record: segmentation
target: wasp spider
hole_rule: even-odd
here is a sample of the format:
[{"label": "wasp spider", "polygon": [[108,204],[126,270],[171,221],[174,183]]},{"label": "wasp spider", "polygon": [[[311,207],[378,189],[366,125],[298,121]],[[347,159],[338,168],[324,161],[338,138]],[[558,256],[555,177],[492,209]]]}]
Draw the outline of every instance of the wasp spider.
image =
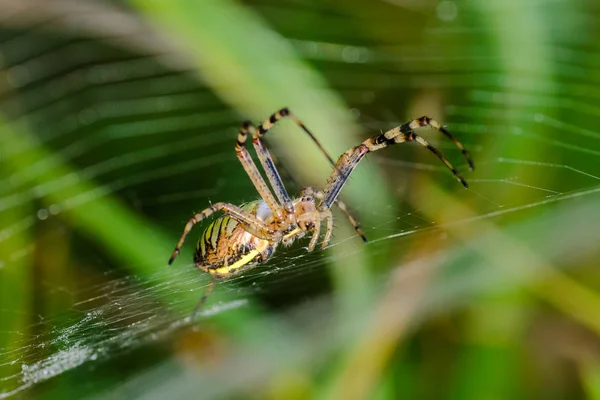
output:
[{"label": "wasp spider", "polygon": [[[219,211],[225,212],[207,227],[198,242],[193,261],[199,269],[212,275],[213,279],[195,309],[194,315],[205,301],[217,279],[229,277],[268,260],[280,244],[286,246],[310,233],[313,234],[306,250],[311,251],[317,246],[323,220],[326,226],[321,247],[326,247],[331,238],[333,227],[331,207],[335,204],[342,210],[360,237],[368,242],[355,219],[349,214],[344,204],[337,197],[352,172],[367,153],[382,149],[390,145],[413,141],[425,147],[439,158],[453,173],[464,186],[468,187],[467,183],[441,152],[413,131],[427,125],[439,131],[452,140],[461,151],[472,170],[474,166],[468,153],[460,142],[438,122],[425,116],[414,120],[367,139],[359,145],[350,149],[341,155],[336,162],[332,160],[309,130],[304,125],[288,108],[282,108],[256,129],[251,122],[244,122],[238,134],[235,149],[238,158],[262,199],[239,206],[222,202],[216,203],[196,214],[189,220],[177,245],[169,260],[169,266],[179,253],[186,237],[195,224]],[[287,116],[308,134],[333,165],[333,170],[323,191],[310,188],[303,189],[298,198],[291,198],[287,192],[272,158],[261,139],[277,121]],[[252,135],[252,143],[272,189],[270,190],[246,148],[247,135]]]}]

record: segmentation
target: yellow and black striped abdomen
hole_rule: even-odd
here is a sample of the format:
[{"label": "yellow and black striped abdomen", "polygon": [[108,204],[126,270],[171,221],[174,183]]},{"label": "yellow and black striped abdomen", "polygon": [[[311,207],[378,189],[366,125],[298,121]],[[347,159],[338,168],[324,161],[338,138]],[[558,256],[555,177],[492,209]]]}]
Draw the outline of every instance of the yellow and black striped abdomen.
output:
[{"label": "yellow and black striped abdomen", "polygon": [[[228,216],[224,216],[215,220],[206,228],[198,242],[198,248],[203,256],[206,256],[207,251],[212,252],[216,250],[219,240],[224,237],[230,236],[237,223]],[[228,234],[227,226],[230,222],[233,225]]]},{"label": "yellow and black striped abdomen", "polygon": [[199,239],[194,258],[195,264],[202,270],[212,274],[219,278],[230,276],[267,260],[275,250],[275,245],[265,240],[259,238],[245,231],[239,223],[225,214],[213,221],[205,230]]}]

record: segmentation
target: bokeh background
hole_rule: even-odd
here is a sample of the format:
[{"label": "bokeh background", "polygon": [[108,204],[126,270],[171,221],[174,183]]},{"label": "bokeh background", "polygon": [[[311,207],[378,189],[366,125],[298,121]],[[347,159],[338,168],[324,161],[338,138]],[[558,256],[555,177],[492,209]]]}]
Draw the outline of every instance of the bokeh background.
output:
[{"label": "bokeh background", "polygon": [[[391,399],[404,398],[503,399],[507,398],[600,399],[600,131],[599,3],[587,0],[483,1],[348,0],[166,1],[1,0],[0,9],[0,398],[104,398]],[[188,218],[214,201],[241,203],[258,198],[232,150],[242,120],[261,121],[285,105],[298,115],[334,157],[371,135],[426,114],[442,122],[467,146],[477,166],[472,173],[453,144],[431,129],[419,132],[444,152],[471,184],[466,191],[431,153],[412,143],[370,154],[358,167],[341,195],[372,241],[365,246],[338,212],[334,238],[329,248],[306,254],[307,240],[280,251],[268,264],[218,285],[195,322],[188,317],[210,280],[194,268],[191,256],[202,227],[196,227],[174,266],[165,264]],[[284,120],[267,138],[293,193],[306,185],[323,186],[331,169],[322,155],[295,125]]]}]

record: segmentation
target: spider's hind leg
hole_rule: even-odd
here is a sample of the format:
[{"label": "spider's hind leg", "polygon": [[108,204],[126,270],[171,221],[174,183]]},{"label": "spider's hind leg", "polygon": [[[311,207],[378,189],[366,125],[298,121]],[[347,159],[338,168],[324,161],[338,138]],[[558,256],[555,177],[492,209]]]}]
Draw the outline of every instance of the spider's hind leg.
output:
[{"label": "spider's hind leg", "polygon": [[211,293],[215,285],[217,280],[217,276],[215,275],[205,290],[204,294],[203,295],[196,305],[191,315],[191,320],[193,321],[196,317],[205,304],[208,297]]}]

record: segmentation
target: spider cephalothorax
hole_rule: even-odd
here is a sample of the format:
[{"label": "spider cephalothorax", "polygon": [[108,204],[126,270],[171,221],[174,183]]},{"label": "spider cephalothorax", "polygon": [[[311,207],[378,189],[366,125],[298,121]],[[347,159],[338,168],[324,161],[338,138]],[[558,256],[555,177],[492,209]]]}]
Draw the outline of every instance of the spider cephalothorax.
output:
[{"label": "spider cephalothorax", "polygon": [[[418,128],[429,125],[451,139],[462,152],[472,170],[474,166],[468,153],[459,141],[438,122],[427,117],[419,118],[369,138],[344,153],[334,162],[312,134],[286,107],[274,114],[256,129],[250,122],[245,122],[239,131],[235,148],[237,156],[262,199],[241,206],[220,202],[212,205],[190,219],[168,263],[174,262],[187,235],[194,225],[217,211],[224,211],[223,215],[212,222],[206,229],[198,242],[194,260],[199,269],[212,274],[213,280],[195,310],[199,310],[217,279],[229,277],[268,260],[279,244],[288,245],[310,233],[313,235],[306,250],[313,251],[320,236],[321,224],[325,222],[326,228],[322,243],[323,248],[329,243],[334,228],[331,207],[335,204],[343,211],[361,238],[367,240],[356,221],[348,212],[345,205],[337,197],[354,169],[367,153],[379,150],[393,144],[414,141],[430,150],[449,168],[466,188],[468,184],[442,153],[413,131]],[[284,117],[290,118],[311,137],[333,166],[333,170],[323,191],[308,187],[302,190],[299,197],[295,199],[290,198],[272,158],[261,139],[277,121]],[[246,148],[246,141],[250,133],[258,158],[274,191],[270,190]]]}]

